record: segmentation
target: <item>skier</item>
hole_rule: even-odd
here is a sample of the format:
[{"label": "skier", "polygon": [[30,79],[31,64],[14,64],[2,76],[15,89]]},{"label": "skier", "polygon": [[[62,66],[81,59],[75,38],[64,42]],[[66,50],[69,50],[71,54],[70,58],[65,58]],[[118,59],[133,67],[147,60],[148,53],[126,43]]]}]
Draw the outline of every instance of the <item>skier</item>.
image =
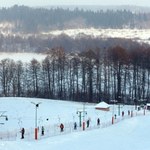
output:
[{"label": "skier", "polygon": [[44,127],[43,125],[41,130],[42,132],[41,131],[43,137],[44,133]]},{"label": "skier", "polygon": [[124,117],[124,111],[122,111],[122,117]]},{"label": "skier", "polygon": [[78,129],[77,128],[77,124],[78,123],[74,122],[74,130]]},{"label": "skier", "polygon": [[64,126],[61,122],[60,127],[60,131],[63,132],[64,128]]},{"label": "skier", "polygon": [[130,116],[130,110],[128,110],[128,116]]},{"label": "skier", "polygon": [[24,138],[25,129],[23,127],[21,130],[21,139],[25,139]]},{"label": "skier", "polygon": [[100,125],[100,119],[98,117],[97,121],[97,125]]},{"label": "skier", "polygon": [[87,120],[87,129],[89,126],[89,120]]}]

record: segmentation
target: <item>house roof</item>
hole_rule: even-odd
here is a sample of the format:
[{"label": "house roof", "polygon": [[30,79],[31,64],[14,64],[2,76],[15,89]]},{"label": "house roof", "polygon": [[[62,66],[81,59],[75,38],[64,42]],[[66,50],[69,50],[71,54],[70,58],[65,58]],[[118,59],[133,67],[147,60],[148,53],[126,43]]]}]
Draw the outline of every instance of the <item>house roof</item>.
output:
[{"label": "house roof", "polygon": [[150,106],[150,103],[147,103],[147,106]]},{"label": "house roof", "polygon": [[96,106],[95,104],[95,108],[109,108],[111,106],[109,105],[105,102],[102,102],[98,103]]}]

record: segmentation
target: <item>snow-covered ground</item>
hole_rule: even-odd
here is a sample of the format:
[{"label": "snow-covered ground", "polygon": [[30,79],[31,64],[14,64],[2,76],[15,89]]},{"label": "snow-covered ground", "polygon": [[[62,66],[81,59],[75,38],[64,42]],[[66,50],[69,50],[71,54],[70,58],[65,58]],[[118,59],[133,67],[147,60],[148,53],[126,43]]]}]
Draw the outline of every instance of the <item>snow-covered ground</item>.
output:
[{"label": "snow-covered ground", "polygon": [[[96,124],[96,120],[99,116],[101,119],[101,121],[105,122],[110,120],[111,119],[112,111],[108,112],[96,110],[94,108],[94,104],[82,103],[71,102],[52,100],[37,99],[27,98],[13,98],[9,97],[11,98],[0,98],[0,110],[2,111],[6,111],[5,115],[6,114],[8,115],[9,121],[5,121],[5,125],[0,127],[0,131],[9,130],[15,129],[14,128],[14,127],[19,129],[21,127],[29,128],[35,126],[35,105],[31,103],[42,103],[39,105],[38,112],[38,120],[39,126],[53,124],[58,124],[61,122],[65,123],[74,122],[74,121],[78,122],[79,118],[77,112],[82,111],[84,108],[87,113],[85,115],[85,120],[86,120],[90,118],[91,122],[92,122]],[[118,110],[116,108],[116,114]]]},{"label": "snow-covered ground", "polygon": [[85,36],[87,35],[92,37],[109,38],[122,38],[131,39],[140,42],[142,42],[150,44],[150,29],[101,29],[89,28],[86,28],[82,29],[71,29],[61,30],[57,30],[45,33],[41,33],[44,35],[50,35],[57,36],[63,34],[65,34],[69,36],[74,38],[79,37]]},{"label": "snow-covered ground", "polygon": [[11,59],[15,61],[22,61],[24,63],[29,62],[33,59],[38,59],[36,60],[40,61],[44,60],[47,55],[45,54],[43,54],[39,53],[41,54],[35,53],[2,53],[1,51],[0,56],[0,61],[4,59]]},{"label": "snow-covered ground", "polygon": [[[119,118],[118,113],[119,110],[117,105],[112,105],[110,111],[106,112],[94,109],[94,104],[82,103],[68,102],[64,101],[48,100],[39,99],[23,98],[0,98],[0,111],[6,111],[4,114],[8,116],[8,121],[1,117],[1,123],[5,123],[0,125],[0,132],[7,132],[13,130],[20,130],[21,127],[23,127],[27,130],[29,128],[34,128],[35,124],[35,106],[32,102],[36,103],[40,103],[37,111],[38,119],[38,126],[53,126],[54,124],[59,125],[61,122],[65,124],[65,126],[70,122],[76,121],[79,125],[79,118],[77,112],[84,109],[87,113],[85,115],[84,119],[86,120],[90,118],[90,122],[91,128],[85,130],[85,131],[80,130],[74,131],[73,130],[67,133],[61,133],[56,136],[42,138],[36,141],[33,139],[29,140],[25,134],[25,139],[21,140],[20,137],[20,133],[17,134],[18,138],[9,141],[5,140],[0,140],[0,150],[24,150],[28,149],[37,150],[83,150],[83,149],[90,150],[96,149],[111,150],[109,149],[118,150],[149,150],[150,145],[149,140],[150,136],[149,132],[150,120],[150,116],[148,112],[146,112],[146,115],[143,115],[143,110],[139,111],[142,115],[133,117],[129,116],[124,118],[124,119],[120,116],[121,121],[113,125],[109,124],[109,126],[104,128],[100,125],[100,128],[92,128],[92,127],[96,126],[96,120],[99,116],[102,124],[106,122],[111,122],[112,114],[117,114],[117,118]],[[129,110],[134,111],[136,115],[138,111],[135,111],[133,106],[121,106],[120,110],[125,112],[125,116],[127,116],[127,111]]]}]

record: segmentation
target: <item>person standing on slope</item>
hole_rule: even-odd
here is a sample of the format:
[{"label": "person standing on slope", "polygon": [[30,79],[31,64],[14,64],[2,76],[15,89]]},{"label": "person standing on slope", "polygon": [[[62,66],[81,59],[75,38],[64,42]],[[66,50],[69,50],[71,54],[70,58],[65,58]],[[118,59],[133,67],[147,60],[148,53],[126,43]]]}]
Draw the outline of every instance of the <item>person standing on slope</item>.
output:
[{"label": "person standing on slope", "polygon": [[64,128],[64,126],[62,122],[60,125],[60,131],[63,132]]},{"label": "person standing on slope", "polygon": [[25,129],[23,127],[21,130],[21,139],[25,139],[24,138]]}]

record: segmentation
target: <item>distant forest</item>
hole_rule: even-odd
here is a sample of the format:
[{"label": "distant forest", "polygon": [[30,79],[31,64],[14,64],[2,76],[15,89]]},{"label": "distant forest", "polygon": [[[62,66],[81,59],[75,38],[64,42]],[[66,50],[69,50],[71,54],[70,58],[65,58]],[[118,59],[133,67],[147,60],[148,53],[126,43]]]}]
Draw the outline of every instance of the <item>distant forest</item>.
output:
[{"label": "distant forest", "polygon": [[[133,27],[141,28],[145,28],[149,27],[150,13],[133,13],[129,11],[125,10],[107,10],[105,11],[101,10],[94,12],[94,11],[79,9],[77,8],[73,10],[60,8],[52,8],[48,9],[44,8],[34,8],[23,6],[16,5],[9,8],[0,8],[0,52],[31,52],[46,53],[50,49],[61,47],[67,52],[82,51],[90,49],[100,48],[101,49],[105,49],[119,45],[124,48],[130,50],[141,46],[142,45],[129,39],[110,38],[104,39],[100,37],[94,37],[85,35],[81,33],[81,36],[77,37],[78,38],[73,38],[64,34],[58,36],[48,35],[43,35],[39,32],[47,32],[56,29],[82,28],[94,27],[95,28],[135,28]],[[146,44],[143,46],[148,47]]]},{"label": "distant forest", "polygon": [[149,19],[150,21],[150,13],[133,13],[129,11],[125,10],[109,10],[105,11],[101,10],[94,12],[94,11],[78,9],[78,8],[72,10],[60,8],[53,8],[49,9],[43,8],[32,8],[24,6],[20,6],[16,5],[15,6],[8,8],[1,8],[0,11],[0,22],[9,22],[14,24],[15,25],[14,32],[19,32],[17,31],[26,32],[33,32],[46,31],[54,29],[59,29],[74,28],[85,27],[106,28],[122,28],[126,27],[131,28],[146,28],[150,26]]},{"label": "distant forest", "polygon": [[67,52],[79,52],[91,49],[94,49],[99,48],[104,50],[115,46],[118,45],[119,45],[124,48],[130,50],[137,48],[143,47],[143,46],[148,48],[149,46],[148,44],[140,43],[137,42],[130,39],[110,38],[104,39],[100,37],[94,37],[83,35],[85,36],[74,38],[70,37],[64,34],[62,34],[58,36],[54,36],[48,35],[50,36],[34,35],[35,34],[25,37],[22,35],[15,35],[15,36],[12,34],[5,36],[2,34],[0,34],[0,52],[29,52],[42,53],[46,53],[51,49],[56,49],[60,47],[64,49],[66,53]]}]

